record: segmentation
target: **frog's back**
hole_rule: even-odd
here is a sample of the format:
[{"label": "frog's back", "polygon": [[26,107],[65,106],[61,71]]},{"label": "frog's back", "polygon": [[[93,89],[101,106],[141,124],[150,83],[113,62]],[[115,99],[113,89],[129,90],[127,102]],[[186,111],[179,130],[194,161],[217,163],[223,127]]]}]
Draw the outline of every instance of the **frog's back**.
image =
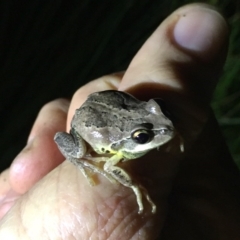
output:
[{"label": "frog's back", "polygon": [[113,128],[123,134],[125,132],[129,134],[134,125],[143,123],[142,116],[146,116],[150,113],[145,109],[146,102],[143,102],[126,93],[112,90],[107,91],[99,92],[91,94],[83,105],[78,109],[76,111],[72,125],[81,132],[84,129],[99,130],[103,129],[105,130]]},{"label": "frog's back", "polygon": [[[165,126],[171,125],[171,121],[163,115],[160,108],[155,101],[151,100],[147,102],[141,101],[126,93],[112,90],[110,91],[105,91],[91,94],[81,107],[76,111],[70,127],[74,128],[81,136],[81,137],[91,145],[95,151],[99,153],[105,151],[99,149],[104,149],[110,151],[117,148],[112,146],[118,146],[119,149],[124,148],[125,150],[130,147],[125,146],[128,142],[132,142],[131,137],[132,133],[136,127],[142,126],[148,124],[149,128],[155,131]],[[132,145],[131,149],[133,149]]]},{"label": "frog's back", "polygon": [[146,102],[142,102],[130,95],[120,91],[108,90],[110,91],[105,91],[91,94],[81,108],[77,110],[79,115],[81,115],[82,121],[88,121],[85,123],[89,126],[92,125],[92,126],[96,125],[96,127],[100,127],[111,126],[113,122],[115,126],[121,125],[122,120],[127,120],[129,121],[139,119],[143,116],[148,114],[144,107],[146,104]]},{"label": "frog's back", "polygon": [[108,91],[104,91],[91,94],[88,98],[86,102],[87,103],[102,105],[107,108],[109,109],[113,109],[115,111],[123,110],[132,111],[136,110],[142,102],[137,99],[129,94],[128,94],[124,92],[113,90],[106,90]]}]

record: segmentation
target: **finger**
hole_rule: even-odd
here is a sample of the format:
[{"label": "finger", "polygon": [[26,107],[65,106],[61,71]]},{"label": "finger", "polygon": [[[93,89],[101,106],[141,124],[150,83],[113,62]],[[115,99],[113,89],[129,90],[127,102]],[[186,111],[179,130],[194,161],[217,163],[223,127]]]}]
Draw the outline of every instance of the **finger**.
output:
[{"label": "finger", "polygon": [[173,115],[173,119],[175,119],[175,125],[185,140],[190,142],[197,136],[208,117],[208,105],[214,88],[226,57],[226,52],[228,40],[228,30],[226,22],[220,14],[208,6],[200,4],[192,4],[181,8],[176,11],[167,18],[144,44],[132,61],[124,76],[119,89],[128,91],[142,98],[148,98],[159,97],[165,100],[167,107]]},{"label": "finger", "polygon": [[[93,188],[92,191],[85,191],[86,188],[84,182],[85,184],[83,177],[79,175],[79,179],[81,180],[79,184],[81,185],[80,189],[84,191],[82,193],[85,197],[88,193],[92,193],[92,197],[87,199],[97,199],[97,202],[93,203],[88,201],[88,202],[82,205],[78,205],[80,206],[80,209],[83,205],[87,205],[91,210],[98,212],[98,207],[104,205],[105,207],[104,203],[113,201],[114,197],[115,196],[117,191],[118,195],[118,201],[122,202],[123,205],[124,203],[124,208],[126,210],[121,218],[128,219],[130,223],[134,219],[132,218],[137,219],[135,224],[136,228],[140,229],[141,223],[141,219],[137,218],[137,217],[136,213],[130,216],[131,209],[136,208],[136,203],[134,197],[134,195],[129,195],[131,196],[130,198],[126,197],[126,192],[127,194],[131,191],[125,191],[124,188],[113,185],[109,183],[105,183],[104,186],[100,184],[98,188]],[[86,98],[87,95],[92,92],[104,90],[109,89],[114,89],[117,87],[115,86],[112,88],[112,86],[106,86],[102,88],[102,81],[98,80],[95,84],[89,86],[87,85],[82,88],[74,98],[71,106],[68,123],[70,120],[74,113],[75,109],[79,107]],[[160,198],[165,199],[166,195],[169,190],[164,187],[163,188],[161,192],[164,196],[160,196]],[[145,218],[144,222],[152,223],[153,218],[149,216]],[[167,86],[172,88],[169,89],[171,89],[178,90],[179,88],[175,85],[171,84]],[[164,208],[163,206],[159,208],[160,210],[161,219],[163,219],[163,214]],[[123,81],[124,82],[125,81],[129,82],[133,79],[127,77],[128,72],[124,78],[128,79]],[[101,193],[101,197],[97,197],[96,190],[96,189]],[[121,206],[119,208],[115,208],[116,207],[113,203],[114,207],[114,212],[117,209],[123,209]],[[107,211],[100,212],[103,216],[107,216],[105,215]],[[138,65],[138,69],[141,74],[141,65]],[[94,86],[98,83],[97,82],[101,85],[97,87]],[[158,170],[160,168],[157,168],[155,172],[159,174]],[[132,82],[138,86],[140,83],[134,82],[136,83]],[[141,83],[144,83],[144,78],[142,78]],[[146,228],[145,230],[141,229],[141,231],[143,231],[147,232]],[[85,201],[83,198],[81,204]],[[163,157],[163,161],[164,163],[164,159],[168,159]],[[160,174],[163,178],[164,174]],[[158,81],[157,83],[161,86],[161,85]],[[154,224],[150,225],[154,227]],[[141,163],[137,160],[140,165]],[[160,201],[158,201],[160,206]],[[87,216],[83,215],[81,215],[85,217]],[[191,56],[194,58],[194,55]],[[88,218],[84,218],[85,220]],[[119,221],[115,222],[119,223]],[[145,82],[148,83],[149,85],[149,82]],[[157,88],[158,90],[161,89]],[[152,174],[155,175],[155,173]],[[129,216],[129,218],[126,217]],[[68,124],[69,127],[69,122]],[[167,168],[162,168],[165,169]],[[132,204],[134,203],[135,205]],[[149,230],[148,233],[149,235]]]},{"label": "finger", "polygon": [[171,89],[190,94],[187,91],[195,89],[194,95],[198,94],[201,100],[208,100],[212,93],[215,84],[221,70],[226,57],[226,52],[228,40],[228,30],[226,22],[220,14],[207,5],[199,4],[191,4],[177,10],[170,15],[159,27],[145,43],[134,58],[125,74],[120,87],[123,90],[135,87],[139,85],[155,83],[162,87],[167,87]]},{"label": "finger", "polygon": [[66,126],[66,122],[67,114],[69,103],[67,100],[59,99],[61,100],[56,100],[47,104],[42,108],[30,133],[27,146],[25,147],[15,159],[11,165],[10,169],[10,173],[9,180],[14,191],[20,193],[24,193],[30,188],[40,179],[64,160],[57,147],[53,140],[54,135],[58,131],[64,131]]},{"label": "finger", "polygon": [[[220,15],[212,9],[205,6],[191,5],[178,10],[167,19],[169,24],[163,23],[149,39],[133,60],[125,74],[120,89],[134,92],[138,90],[144,94],[144,89],[151,90],[150,93],[154,95],[163,94],[164,98],[173,102],[176,106],[173,110],[182,117],[182,124],[187,123],[184,128],[186,133],[193,129],[194,125],[199,119],[196,114],[199,109],[197,102],[207,107],[220,73],[226,56],[226,47],[228,40],[228,31],[226,23]],[[200,135],[198,127],[198,139],[187,153],[187,157],[181,163],[181,167],[175,182],[175,187],[171,195],[168,219],[162,235],[163,239],[179,239],[179,235],[184,239],[200,239],[215,238],[227,239],[240,238],[238,229],[239,223],[239,173],[229,154],[213,116],[209,116],[209,121],[202,121],[203,130]],[[183,95],[188,100],[183,102]],[[207,225],[211,232],[206,232]],[[147,89],[147,84],[153,85]],[[188,122],[191,117],[192,121]]]},{"label": "finger", "polygon": [[[187,104],[188,108],[185,109],[184,113],[189,111],[189,105],[195,111],[197,105],[188,100],[192,98],[195,102],[200,101],[198,97],[192,94],[187,84],[194,86],[190,77],[196,76],[198,79],[202,79],[196,74],[206,68],[208,63],[204,61],[203,52],[209,52],[203,49],[199,52],[191,51],[185,51],[176,44],[174,45],[172,38],[174,26],[178,21],[179,15],[184,9],[184,7],[170,16],[155,32],[147,41],[133,60],[124,76],[119,90],[128,90],[141,98],[142,93],[146,95],[147,91],[152,98],[163,94],[165,100],[171,100],[180,94],[182,100],[176,102],[182,105],[183,101],[181,94],[187,95]],[[155,194],[158,200],[158,204],[160,216],[164,209],[165,204],[163,200],[169,191],[172,178],[176,169],[176,159],[170,157],[166,154],[162,154],[162,161],[158,161],[159,153],[147,158],[152,160],[147,166],[143,161],[138,159],[133,173],[139,172],[135,175],[147,176],[153,180],[155,186],[162,186],[160,192]],[[68,128],[70,125],[70,121],[74,113],[75,109],[79,108],[88,95],[93,92],[110,89],[115,89],[116,85],[112,88],[103,84],[101,78],[96,82],[92,82],[80,89],[73,99],[70,109],[68,121]],[[211,19],[212,10],[208,13],[206,7],[200,7],[192,6],[194,15],[198,16],[204,14],[208,14]],[[191,116],[192,121],[190,125],[194,128],[193,121],[204,121],[201,111],[196,111],[194,116]],[[213,18],[219,18],[223,25],[226,25],[221,16],[213,12]],[[189,128],[189,120],[183,119],[185,122],[185,129]],[[214,26],[218,24],[219,20],[211,22]],[[191,7],[187,6],[185,10],[191,12]],[[108,189],[114,191],[109,183]],[[183,70],[179,71],[180,65],[183,66]],[[207,29],[207,34],[213,30]],[[121,191],[121,197],[126,196]],[[206,36],[203,35],[201,39],[204,40]],[[195,128],[192,134],[196,134]],[[202,20],[198,17],[197,22]],[[188,68],[192,71],[191,75]],[[180,77],[186,75],[186,78]],[[154,186],[151,192],[154,192]],[[151,169],[154,164],[155,168]],[[163,49],[167,49],[165,53]],[[183,112],[180,107],[180,112]],[[202,116],[199,119],[198,115]],[[161,219],[164,219],[162,214]],[[224,57],[221,58],[223,62]],[[210,70],[208,69],[205,74]],[[195,68],[193,71],[193,65]],[[222,38],[226,40],[227,38]]]}]

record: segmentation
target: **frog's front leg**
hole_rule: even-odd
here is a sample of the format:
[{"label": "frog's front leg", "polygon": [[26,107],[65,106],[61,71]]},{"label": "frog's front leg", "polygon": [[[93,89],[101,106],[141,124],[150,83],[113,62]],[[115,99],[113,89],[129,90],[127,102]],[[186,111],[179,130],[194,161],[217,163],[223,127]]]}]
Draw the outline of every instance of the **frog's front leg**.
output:
[{"label": "frog's front leg", "polygon": [[57,144],[58,147],[61,152],[65,157],[68,160],[78,167],[81,171],[83,175],[87,178],[90,185],[95,185],[93,180],[92,179],[87,173],[84,168],[86,167],[80,158],[84,156],[86,153],[86,146],[84,141],[80,135],[73,129],[71,129],[70,134],[69,134],[65,132],[59,132],[55,134],[54,140]]},{"label": "frog's front leg", "polygon": [[131,178],[128,173],[121,168],[117,166],[115,166],[122,158],[122,156],[120,155],[115,155],[109,159],[104,165],[104,170],[108,173],[120,183],[123,185],[132,189],[136,196],[137,201],[139,208],[139,209],[138,213],[141,214],[142,213],[144,208],[143,206],[142,197],[142,192],[150,204],[152,208],[152,213],[155,213],[156,211],[156,206],[151,199],[146,189],[140,185],[135,183],[134,182]]},{"label": "frog's front leg", "polygon": [[86,167],[88,169],[95,173],[98,173],[106,177],[109,181],[114,182],[114,179],[110,176],[104,171],[98,167],[81,158],[84,158],[85,154],[86,154],[87,150],[85,142],[81,136],[73,129],[71,129],[70,134],[69,134],[65,132],[60,132],[56,133],[54,139],[57,144],[58,147],[61,152],[65,157],[65,158],[71,162],[80,169],[82,173],[87,179],[90,185],[95,185],[94,181],[93,180],[85,170]]},{"label": "frog's front leg", "polygon": [[85,155],[87,150],[85,142],[83,138],[72,128],[70,131],[70,134],[69,134],[65,132],[57,132],[55,135],[54,140],[57,144],[58,147],[61,152],[67,159],[72,158],[76,158],[78,159],[84,156]]}]

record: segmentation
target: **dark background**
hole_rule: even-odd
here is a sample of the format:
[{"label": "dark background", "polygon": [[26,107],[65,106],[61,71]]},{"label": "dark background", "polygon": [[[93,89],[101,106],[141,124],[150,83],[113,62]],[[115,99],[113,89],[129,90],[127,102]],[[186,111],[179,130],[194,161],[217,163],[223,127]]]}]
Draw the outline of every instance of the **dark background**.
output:
[{"label": "dark background", "polygon": [[[144,42],[164,18],[178,7],[192,1],[146,0],[123,0],[119,1],[105,0],[50,0],[46,1],[42,0],[16,1],[8,0],[0,0],[0,136],[0,164],[1,170],[7,168],[16,155],[25,145],[30,130],[40,108],[46,103],[56,98],[63,97],[71,98],[72,94],[83,84],[102,75],[126,69],[132,58]],[[240,164],[240,71],[240,8],[239,1],[228,0],[205,1],[218,7],[228,20],[232,33],[230,43],[229,56],[222,77],[214,95],[212,105],[236,163]]]}]

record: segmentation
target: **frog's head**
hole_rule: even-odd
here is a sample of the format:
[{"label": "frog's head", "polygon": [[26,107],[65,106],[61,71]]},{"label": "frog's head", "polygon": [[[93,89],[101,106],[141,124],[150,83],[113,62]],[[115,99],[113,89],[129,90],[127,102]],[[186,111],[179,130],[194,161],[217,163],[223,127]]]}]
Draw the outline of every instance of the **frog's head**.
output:
[{"label": "frog's head", "polygon": [[143,155],[152,149],[157,148],[166,143],[174,137],[175,133],[174,127],[171,120],[167,117],[162,104],[158,101],[151,99],[146,104],[144,108],[149,113],[145,115],[147,116],[142,116],[142,123],[133,126],[131,131],[128,137],[119,142],[112,145],[112,149],[114,149],[119,152],[127,159],[131,159],[136,158]]}]

